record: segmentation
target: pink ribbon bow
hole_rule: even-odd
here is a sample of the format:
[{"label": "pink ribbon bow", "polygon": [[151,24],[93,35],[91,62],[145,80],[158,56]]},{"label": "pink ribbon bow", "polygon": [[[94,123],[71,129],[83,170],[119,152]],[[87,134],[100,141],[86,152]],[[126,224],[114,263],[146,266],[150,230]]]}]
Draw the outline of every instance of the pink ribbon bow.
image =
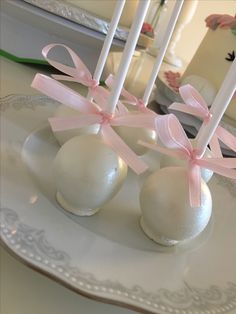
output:
[{"label": "pink ribbon bow", "polygon": [[236,170],[232,170],[236,167],[236,158],[209,158],[199,157],[197,150],[193,148],[191,142],[187,137],[178,119],[172,114],[161,116],[159,116],[155,119],[156,127],[160,140],[167,147],[163,147],[139,141],[140,144],[148,148],[173,157],[187,160],[188,164],[188,179],[189,189],[190,207],[197,207],[201,206],[201,174],[200,169],[203,168],[209,169],[221,175],[231,178],[236,179]]},{"label": "pink ribbon bow", "polygon": [[[135,106],[137,106],[139,112],[140,111],[142,113],[146,113],[150,114],[154,116],[157,116],[157,114],[153,111],[147,108],[143,100],[138,98],[129,92],[124,88],[122,88],[121,94],[125,99],[126,100],[122,102]],[[114,83],[114,77],[111,73],[105,81],[105,83],[110,89],[113,87]],[[123,111],[123,112],[128,111],[126,107],[121,105],[118,105],[119,109]],[[153,126],[154,128],[154,125]]]},{"label": "pink ribbon bow", "polygon": [[[68,75],[52,75],[52,77],[58,80],[61,80],[77,82],[82,84],[92,89],[98,86],[99,82],[95,81],[92,76],[92,75],[86,66],[75,52],[71,49],[65,45],[61,44],[49,44],[43,48],[42,53],[47,62],[55,68]],[[75,67],[72,67],[65,65],[61,63],[48,58],[48,53],[49,53],[51,49],[55,48],[56,47],[62,47],[66,49],[70,56],[72,60]]]},{"label": "pink ribbon bow", "polygon": [[[115,115],[108,114],[104,109],[102,110],[95,104],[69,88],[55,80],[42,74],[36,74],[31,86],[42,92],[48,96],[66,105],[83,113],[82,115],[62,118],[50,118],[49,120],[53,130],[58,131],[83,127],[93,124],[98,124],[102,125],[100,130],[105,142],[113,149],[117,152],[120,157],[138,174],[142,173],[147,169],[147,165],[132,151],[116,133],[112,128],[111,125],[116,126],[122,126],[120,125],[145,128],[150,125],[150,115],[132,114],[122,116],[117,114]],[[108,96],[108,91],[99,86],[93,93],[94,101],[100,102],[100,101],[104,102]]]},{"label": "pink ribbon bow", "polygon": [[[186,104],[178,103],[174,103],[168,108],[171,109],[176,110],[196,116],[202,119],[204,123],[208,123],[211,118],[211,114],[205,101],[197,90],[190,85],[185,85],[179,88],[179,92],[181,96],[185,103]],[[236,152],[236,138],[232,134],[222,127],[218,126],[215,133],[212,138],[210,143],[210,147],[213,153],[218,157],[222,157],[222,154],[220,146],[219,139],[221,141],[231,149]]]}]

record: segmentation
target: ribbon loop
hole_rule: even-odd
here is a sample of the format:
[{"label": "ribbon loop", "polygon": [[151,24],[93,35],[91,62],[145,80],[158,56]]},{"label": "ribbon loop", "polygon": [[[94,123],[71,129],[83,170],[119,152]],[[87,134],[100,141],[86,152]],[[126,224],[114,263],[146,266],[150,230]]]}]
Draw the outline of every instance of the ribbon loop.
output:
[{"label": "ribbon loop", "polygon": [[172,114],[167,114],[169,115],[159,116],[155,119],[156,129],[158,133],[160,140],[164,143],[166,147],[173,149],[179,149],[185,154],[188,159],[191,154],[193,149],[191,143],[187,137],[181,125],[176,117]]},{"label": "ribbon loop", "polygon": [[[143,113],[148,113],[157,116],[157,114],[152,111],[153,110],[148,109],[146,105],[143,100],[144,99],[139,99],[134,95],[129,92],[123,87],[121,91],[121,94],[124,98],[123,102],[133,106],[137,106],[138,110]],[[105,81],[106,85],[111,89],[114,85],[115,79],[113,75],[111,73]],[[122,107],[122,105],[118,104],[119,109],[121,106],[121,110],[124,111],[124,110]]]},{"label": "ribbon loop", "polygon": [[[98,82],[95,81],[92,77],[92,75],[86,66],[75,52],[70,48],[65,45],[61,44],[50,44],[43,48],[42,53],[44,57],[50,65],[51,65],[58,70],[68,75],[53,75],[52,77],[58,80],[74,81],[82,84],[88,87],[93,88],[97,86],[98,86]],[[52,59],[48,58],[48,55],[51,50],[56,47],[63,47],[67,51],[71,58],[75,67],[71,67],[63,64]]]},{"label": "ribbon loop", "polygon": [[[110,125],[115,121],[115,113],[114,116],[99,108],[95,103],[91,102],[79,94],[55,80],[42,74],[36,74],[31,86],[42,92],[48,96],[68,106],[81,112],[82,114],[77,116],[61,118],[50,118],[49,121],[53,130],[56,131],[62,131],[62,130],[79,128],[97,123],[101,125],[101,128],[104,139],[108,140],[110,146],[115,149],[118,154],[138,175],[147,169],[147,166],[124,142],[112,129]],[[100,95],[100,101],[102,102],[107,96],[107,91]],[[142,125],[142,120],[139,124]],[[135,120],[137,120],[137,116]]]},{"label": "ribbon loop", "polygon": [[148,166],[140,159],[137,156],[112,128],[108,123],[106,124],[102,124],[102,126],[101,130],[104,140],[124,161],[128,165],[138,174],[140,174],[147,170]]},{"label": "ribbon loop", "polygon": [[[135,105],[136,105],[138,101],[136,97],[136,96],[133,95],[129,92],[123,87],[121,91],[121,95],[130,103],[128,104]],[[105,83],[111,90],[113,86],[114,86],[115,80],[115,78],[114,77],[111,73],[105,81]]]},{"label": "ribbon loop", "polygon": [[195,88],[188,84],[186,85],[184,85],[179,88],[179,92],[181,96],[185,103],[194,108],[199,110],[200,111],[204,114],[207,114],[208,112],[208,106],[207,104],[201,95]]},{"label": "ribbon loop", "polygon": [[37,73],[32,81],[31,86],[32,87],[63,104],[81,112],[86,113],[97,112],[97,107],[96,109],[95,104],[86,99],[78,93],[68,87],[57,81],[43,74]]},{"label": "ribbon loop", "polygon": [[[202,119],[205,124],[209,123],[212,117],[212,115],[205,101],[198,91],[190,85],[185,85],[179,88],[179,92],[185,103],[184,104],[178,103],[174,103],[168,108],[190,114],[198,117]],[[231,149],[236,152],[236,137],[224,129],[220,126],[218,126],[214,135],[212,139],[209,144],[212,151],[217,157],[222,157],[222,153],[220,147],[219,139],[227,146]]]}]

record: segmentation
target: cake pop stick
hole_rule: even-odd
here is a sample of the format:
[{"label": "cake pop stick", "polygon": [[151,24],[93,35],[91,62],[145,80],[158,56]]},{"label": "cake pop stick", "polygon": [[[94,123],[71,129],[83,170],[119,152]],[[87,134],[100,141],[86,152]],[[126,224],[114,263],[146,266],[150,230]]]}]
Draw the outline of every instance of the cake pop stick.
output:
[{"label": "cake pop stick", "polygon": [[147,105],[157,76],[159,72],[161,65],[170,40],[177,21],[179,15],[183,4],[184,0],[178,0],[175,5],[169,22],[163,40],[161,47],[155,62],[151,75],[146,87],[143,98],[143,102]]},{"label": "cake pop stick", "polygon": [[[210,111],[206,102],[199,92],[195,88],[190,85],[184,85],[179,88],[180,95],[185,103],[179,103],[175,102],[167,109],[175,110],[190,114],[198,117],[202,120],[205,125],[210,121],[211,115]],[[212,152],[218,157],[222,157],[221,147],[220,146],[220,141],[230,148],[232,150],[236,152],[236,137],[228,131],[219,125],[218,126],[209,144]]]},{"label": "cake pop stick", "polygon": [[203,155],[217,128],[221,119],[229,104],[233,96],[236,89],[236,59],[235,59],[228,72],[221,86],[220,90],[219,90],[213,103],[210,110],[211,118],[207,125],[202,125],[198,133],[197,138],[197,147],[198,153],[201,157]]},{"label": "cake pop stick", "polygon": [[[148,102],[150,96],[157,76],[166,51],[173,32],[176,23],[182,7],[183,3],[184,0],[178,0],[173,10],[173,12],[166,30],[165,35],[163,39],[162,46],[157,57],[149,80],[144,93],[143,99],[138,99],[133,95],[127,91],[123,88],[121,92],[122,96],[124,96],[126,100],[137,105],[139,109],[143,112],[145,112],[145,107],[147,106]],[[106,83],[111,89],[114,85],[114,79],[112,75],[111,75],[106,79]]]},{"label": "cake pop stick", "polygon": [[[118,0],[114,12],[108,31],[101,51],[95,70],[93,77],[93,79],[97,82],[99,82],[103,71],[112,42],[113,39],[124,7],[126,0]],[[87,98],[91,100],[92,100],[92,97],[90,89],[88,92]]]},{"label": "cake pop stick", "polygon": [[[54,75],[53,78],[60,80],[67,80],[74,81],[74,79],[86,86],[91,87],[95,87],[99,83],[101,76],[112,42],[118,24],[125,4],[126,0],[119,0],[116,5],[112,19],[106,36],[104,42],[97,64],[95,70],[93,77],[87,68],[80,59],[75,53],[72,49],[64,45],[58,44],[51,44],[44,47],[42,53],[46,60],[53,66],[63,72],[64,72],[70,76],[58,75]],[[61,46],[65,48],[71,56],[72,60],[75,65],[75,68],[68,67],[48,58],[47,56],[50,50],[57,46]],[[91,94],[89,89],[88,97],[91,101]]]},{"label": "cake pop stick", "polygon": [[120,94],[127,74],[128,70],[136,45],[146,14],[151,0],[140,0],[135,17],[130,30],[129,34],[120,63],[115,79],[114,85],[112,88],[110,96],[108,100],[107,107],[107,112],[112,114],[115,110],[116,105],[119,99]]}]

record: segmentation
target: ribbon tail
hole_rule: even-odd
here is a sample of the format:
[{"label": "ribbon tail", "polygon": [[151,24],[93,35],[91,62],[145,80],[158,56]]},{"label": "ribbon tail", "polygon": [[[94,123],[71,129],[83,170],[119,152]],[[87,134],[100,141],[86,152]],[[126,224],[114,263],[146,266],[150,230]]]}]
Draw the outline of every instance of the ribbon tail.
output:
[{"label": "ribbon tail", "polygon": [[201,175],[200,168],[199,166],[194,164],[189,166],[188,176],[189,188],[189,194],[190,206],[194,208],[202,206],[201,205]]},{"label": "ribbon tail", "polygon": [[75,78],[70,76],[64,75],[54,75],[56,74],[50,76],[53,76],[51,77],[57,80],[68,81],[74,82],[78,82],[79,81]]},{"label": "ribbon tail", "polygon": [[101,130],[102,134],[105,142],[121,157],[124,161],[136,174],[140,174],[147,170],[148,166],[128,147],[125,143],[108,124],[103,124]]},{"label": "ribbon tail", "polygon": [[69,130],[79,128],[85,127],[94,124],[102,122],[98,115],[90,114],[92,115],[87,114],[85,115],[81,115],[68,117],[60,118],[56,117],[50,118],[48,119],[52,129],[54,132],[57,131]]},{"label": "ribbon tail", "polygon": [[209,144],[211,150],[215,155],[215,156],[219,157],[223,157],[219,142],[217,134],[215,133],[212,138]]},{"label": "ribbon tail", "polygon": [[216,133],[219,139],[227,146],[234,151],[236,151],[236,137],[228,131],[222,127],[220,126],[217,127]]},{"label": "ribbon tail", "polygon": [[112,125],[117,126],[124,126],[141,128],[154,129],[155,129],[155,125],[153,117],[153,115],[147,114],[143,113],[145,114],[138,113],[140,114],[127,114],[123,116],[119,116],[114,118],[112,121]]},{"label": "ribbon tail", "polygon": [[199,166],[204,168],[209,169],[218,174],[232,179],[236,179],[236,158],[209,158],[209,160],[203,159],[199,159],[196,161]]},{"label": "ribbon tail", "polygon": [[122,99],[122,102],[124,105],[137,106],[137,101],[131,101],[126,99]]},{"label": "ribbon tail", "polygon": [[114,75],[110,74],[109,75],[106,79],[105,82],[106,86],[107,86],[111,89],[114,83]]},{"label": "ribbon tail", "polygon": [[170,156],[175,158],[184,159],[185,159],[183,151],[176,149],[175,150],[163,147],[160,146],[156,144],[152,144],[139,140],[138,143],[139,144],[151,150],[153,150],[159,153]]},{"label": "ribbon tail", "polygon": [[92,79],[93,78],[89,79],[83,77],[79,77],[78,73],[76,73],[76,76],[59,75],[50,75],[55,79],[60,81],[64,81],[75,82],[81,84],[89,88],[90,86],[90,84]]},{"label": "ribbon tail", "polygon": [[41,74],[37,73],[39,74],[36,74],[32,83],[31,82],[31,86],[46,95],[63,104],[81,112],[86,113],[96,112],[95,106],[89,101],[79,94],[67,87],[61,83],[45,75]]},{"label": "ribbon tail", "polygon": [[120,101],[118,101],[118,106],[117,104],[118,111],[120,115],[127,115],[129,112],[125,105]]},{"label": "ribbon tail", "polygon": [[91,96],[98,105],[102,110],[103,111],[107,110],[106,109],[107,102],[109,97],[110,93],[108,90],[101,86],[96,86],[96,88],[92,88],[90,91]]},{"label": "ribbon tail", "polygon": [[146,107],[144,107],[144,111],[143,112],[147,114],[152,115],[153,118],[154,116],[154,118],[160,115],[158,114],[151,109],[150,109]]},{"label": "ribbon tail", "polygon": [[201,109],[191,107],[191,106],[180,103],[175,102],[169,106],[168,109],[169,110],[174,110],[189,114],[200,118],[203,119],[205,115],[201,112]]},{"label": "ribbon tail", "polygon": [[[133,95],[130,93],[123,87],[121,91],[121,95],[127,100],[132,103],[137,103],[137,98]],[[111,90],[113,87],[115,82],[115,78],[111,73],[105,81],[105,83]]]}]

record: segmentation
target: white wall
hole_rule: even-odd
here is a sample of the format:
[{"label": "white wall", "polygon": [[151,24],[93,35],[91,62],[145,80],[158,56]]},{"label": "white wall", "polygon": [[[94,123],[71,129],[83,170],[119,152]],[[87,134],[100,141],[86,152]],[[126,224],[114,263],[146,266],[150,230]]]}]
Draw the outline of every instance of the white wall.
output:
[{"label": "white wall", "polygon": [[[204,20],[209,15],[215,13],[235,15],[236,13],[236,0],[199,0],[197,8],[193,18],[189,24],[185,28],[182,33],[182,35],[179,41],[176,46],[176,54],[188,62],[190,61],[205,34],[207,30]],[[175,0],[168,0],[173,1]],[[186,0],[184,1],[190,1]]]}]

